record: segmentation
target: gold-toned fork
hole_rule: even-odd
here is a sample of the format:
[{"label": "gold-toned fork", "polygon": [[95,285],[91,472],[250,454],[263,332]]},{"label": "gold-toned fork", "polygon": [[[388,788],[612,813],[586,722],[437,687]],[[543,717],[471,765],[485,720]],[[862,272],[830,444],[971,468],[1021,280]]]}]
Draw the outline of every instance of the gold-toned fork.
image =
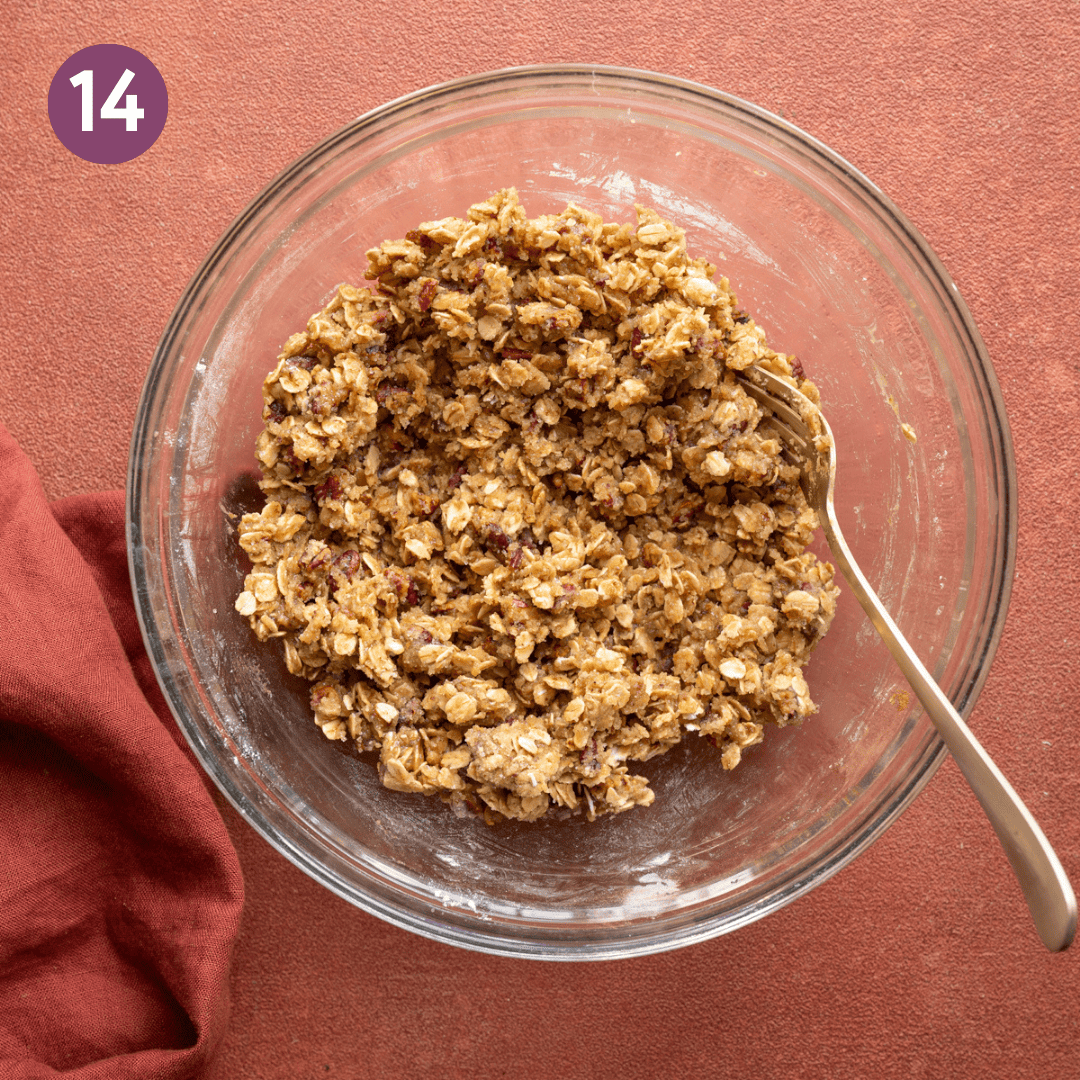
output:
[{"label": "gold-toned fork", "polygon": [[1066,949],[1075,935],[1077,919],[1076,898],[1060,862],[1037,822],[915,654],[859,568],[841,533],[834,506],[836,451],[831,429],[815,405],[784,379],[755,365],[738,375],[742,388],[774,415],[771,423],[802,470],[802,483],[808,502],[815,510],[836,563],[913,690],[978,799],[997,834],[1019,882],[1041,940],[1051,952]]}]

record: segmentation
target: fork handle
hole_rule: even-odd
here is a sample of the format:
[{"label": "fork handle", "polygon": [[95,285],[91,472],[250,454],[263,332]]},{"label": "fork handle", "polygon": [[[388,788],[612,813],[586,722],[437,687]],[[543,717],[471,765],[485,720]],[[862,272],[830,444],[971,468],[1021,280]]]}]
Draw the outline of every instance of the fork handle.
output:
[{"label": "fork handle", "polygon": [[1062,865],[1037,822],[915,654],[859,568],[839,531],[826,520],[823,527],[839,568],[893,656],[983,808],[1000,841],[1016,875],[1042,942],[1051,951],[1065,950],[1073,940],[1077,923],[1077,902]]}]

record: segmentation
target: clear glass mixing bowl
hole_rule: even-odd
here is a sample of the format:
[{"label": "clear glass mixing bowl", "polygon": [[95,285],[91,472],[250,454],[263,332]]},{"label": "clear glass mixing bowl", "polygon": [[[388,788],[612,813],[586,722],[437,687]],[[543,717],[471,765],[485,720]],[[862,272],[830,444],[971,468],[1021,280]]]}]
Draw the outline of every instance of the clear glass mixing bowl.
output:
[{"label": "clear glass mixing bowl", "polygon": [[554,67],[501,71],[438,86],[390,103],[339,131],[283,172],[243,212],[195,274],[163,335],[144,388],[132,444],[127,501],[131,575],[145,640],[166,698],[204,767],[251,825],[306,873],[365,910],[431,938],[510,956],[577,960],[642,954],[698,942],[760,918],[828,878],[882,833],[930,778],[945,751],[853,597],[841,597],[841,611],[807,671],[820,713],[800,728],[772,729],[733,773],[724,773],[712,748],[692,735],[678,750],[645,766],[656,792],[655,805],[589,824],[582,820],[493,827],[453,817],[440,802],[384,790],[371,764],[334,749],[311,721],[305,686],[288,675],[278,650],[258,644],[232,607],[247,566],[232,533],[235,515],[257,504],[253,448],[261,423],[261,382],[282,344],[341,282],[362,279],[367,248],[427,220],[457,214],[501,187],[515,184],[530,215],[560,210],[571,200],[618,220],[632,220],[636,201],[685,226],[691,251],[716,263],[778,350],[796,354],[820,387],[839,446],[837,498],[841,524],[858,559],[907,636],[962,714],[969,713],[987,673],[1004,621],[1014,564],[1016,487],[1009,432],[997,383],[970,314],[927,244],[893,204],[845,161],[786,122],[721,92],[656,74],[609,68]]}]

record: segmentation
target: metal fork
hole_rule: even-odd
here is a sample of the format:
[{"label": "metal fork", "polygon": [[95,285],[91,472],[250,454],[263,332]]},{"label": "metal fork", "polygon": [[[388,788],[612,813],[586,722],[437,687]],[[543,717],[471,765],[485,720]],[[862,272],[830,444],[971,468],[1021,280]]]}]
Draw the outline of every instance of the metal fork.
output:
[{"label": "metal fork", "polygon": [[827,422],[815,406],[788,382],[756,365],[738,374],[741,387],[773,414],[772,424],[802,469],[802,483],[808,502],[816,512],[837,565],[870,618],[981,804],[1002,845],[1019,882],[1041,940],[1051,952],[1067,948],[1074,936],[1077,922],[1076,898],[1061,864],[1037,822],[914,653],[856,563],[842,535],[835,513],[834,492],[836,461],[835,444]]}]

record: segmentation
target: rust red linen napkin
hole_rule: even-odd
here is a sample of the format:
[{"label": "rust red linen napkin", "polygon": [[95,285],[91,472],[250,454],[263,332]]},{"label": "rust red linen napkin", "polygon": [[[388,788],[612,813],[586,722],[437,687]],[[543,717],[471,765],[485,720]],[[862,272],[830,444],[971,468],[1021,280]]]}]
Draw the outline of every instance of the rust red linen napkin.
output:
[{"label": "rust red linen napkin", "polygon": [[0,1077],[106,1080],[196,1077],[203,1071],[226,1023],[228,966],[243,904],[240,866],[216,806],[157,688],[140,636],[131,597],[125,548],[123,495],[119,492],[82,496],[49,505],[31,464],[0,423]]}]

